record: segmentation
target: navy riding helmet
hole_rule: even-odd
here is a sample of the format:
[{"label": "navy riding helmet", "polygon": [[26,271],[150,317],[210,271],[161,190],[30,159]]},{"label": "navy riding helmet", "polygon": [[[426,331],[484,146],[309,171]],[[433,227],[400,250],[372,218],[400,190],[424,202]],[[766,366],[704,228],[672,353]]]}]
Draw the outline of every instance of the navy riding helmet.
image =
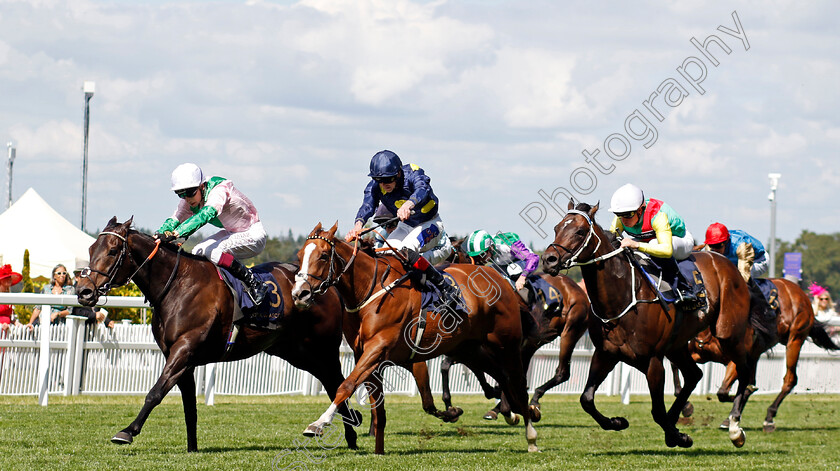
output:
[{"label": "navy riding helmet", "polygon": [[393,177],[398,175],[402,165],[400,158],[394,153],[388,150],[384,150],[375,154],[372,158],[370,164],[370,172],[368,176],[375,178]]}]

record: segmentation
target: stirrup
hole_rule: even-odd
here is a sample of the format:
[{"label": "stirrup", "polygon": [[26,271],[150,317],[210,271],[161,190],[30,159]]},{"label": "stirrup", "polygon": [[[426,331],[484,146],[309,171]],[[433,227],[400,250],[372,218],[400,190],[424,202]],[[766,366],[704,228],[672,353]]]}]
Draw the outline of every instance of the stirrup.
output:
[{"label": "stirrup", "polygon": [[250,285],[246,290],[246,292],[249,297],[254,305],[258,306],[264,302],[269,290],[268,286],[263,282],[259,282],[257,286],[250,287]]}]

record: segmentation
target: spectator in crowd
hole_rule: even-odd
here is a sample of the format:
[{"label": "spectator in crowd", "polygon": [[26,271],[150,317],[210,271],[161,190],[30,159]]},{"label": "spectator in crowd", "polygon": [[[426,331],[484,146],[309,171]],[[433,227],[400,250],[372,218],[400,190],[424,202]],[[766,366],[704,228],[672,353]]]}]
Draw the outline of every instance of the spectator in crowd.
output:
[{"label": "spectator in crowd", "polygon": [[[0,292],[10,292],[12,286],[20,282],[22,277],[19,273],[13,272],[9,263],[0,267]],[[12,305],[0,305],[0,328],[4,332],[8,332],[9,325],[20,325],[17,319]]]},{"label": "spectator in crowd", "polygon": [[[75,295],[75,289],[70,280],[70,276],[67,271],[66,267],[62,264],[58,264],[53,268],[52,273],[51,281],[42,288],[41,293],[44,294],[69,295]],[[58,305],[51,305],[51,323],[55,324],[64,323],[66,316],[72,312],[68,306]],[[40,321],[39,317],[41,312],[40,306],[36,306],[27,326],[31,330],[35,325],[39,325]]]},{"label": "spectator in crowd", "polygon": [[[819,322],[826,323],[831,321],[840,322],[840,318],[834,308],[830,294],[827,289],[815,283],[813,283],[808,287],[813,299],[812,307],[815,315],[815,320]],[[836,326],[830,326],[826,329],[830,335],[834,335],[840,332],[840,325]]]}]

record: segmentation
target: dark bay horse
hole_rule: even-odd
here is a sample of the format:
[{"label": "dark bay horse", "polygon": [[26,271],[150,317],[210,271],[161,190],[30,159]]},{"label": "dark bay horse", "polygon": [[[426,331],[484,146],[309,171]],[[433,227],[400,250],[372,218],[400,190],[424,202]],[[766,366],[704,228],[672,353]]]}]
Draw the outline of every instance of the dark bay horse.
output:
[{"label": "dark bay horse", "polygon": [[[284,359],[297,368],[310,372],[321,382],[331,399],[344,379],[340,368],[339,353],[342,331],[343,304],[335,290],[329,290],[306,312],[296,309],[291,297],[293,272],[277,263],[261,265],[270,268],[278,284],[270,293],[267,302],[279,302],[279,296],[283,297],[285,308],[282,327],[275,330],[256,329],[243,326],[229,354],[224,356],[226,342],[232,326],[234,297],[211,262],[204,258],[181,252],[177,246],[164,243],[158,245],[153,237],[131,228],[132,218],[120,225],[113,217],[90,248],[90,267],[83,270],[77,286],[77,296],[81,305],[92,306],[112,287],[134,281],[153,306],[152,327],[153,335],[166,359],[161,375],[146,397],[145,403],[136,419],[111,439],[113,443],[130,444],[137,435],[151,412],[176,384],[180,388],[186,421],[188,451],[197,451],[197,435],[196,387],[193,372],[195,367],[214,362],[244,359],[262,351]],[[356,432],[349,420],[344,428],[346,442],[351,449],[356,449]],[[361,421],[361,414],[341,404],[338,409],[346,416]]]},{"label": "dark bay horse", "polygon": [[[300,267],[292,294],[298,304],[305,307],[329,286],[336,286],[343,299],[355,314],[350,316],[352,327],[344,330],[356,330],[347,339],[356,356],[356,366],[339,388],[333,403],[318,420],[308,426],[303,433],[308,436],[320,435],[333,420],[338,407],[362,384],[368,388],[373,411],[376,454],[384,454],[384,432],[386,421],[382,383],[382,372],[385,367],[395,365],[405,367],[447,353],[470,367],[488,372],[500,385],[504,395],[502,412],[510,422],[516,413],[524,417],[529,451],[538,451],[536,444],[537,435],[528,412],[528,395],[519,346],[522,336],[518,301],[515,292],[499,288],[506,282],[494,269],[470,265],[452,265],[445,270],[461,287],[468,315],[447,312],[426,316],[421,310],[421,293],[405,274],[402,264],[395,256],[387,255],[374,257],[335,237],[337,225],[325,232],[319,223],[310,234],[305,245],[299,252]],[[488,354],[478,353],[483,348]],[[485,364],[486,357],[493,361]]]},{"label": "dark bay horse", "polygon": [[[544,270],[554,275],[561,269],[580,264],[592,308],[589,331],[595,350],[591,359],[589,377],[581,399],[582,407],[606,430],[623,430],[630,424],[624,417],[605,418],[594,405],[595,391],[620,360],[646,375],[651,397],[653,420],[664,430],[666,446],[690,447],[693,443],[692,438],[676,429],[679,414],[703,374],[689,354],[687,342],[699,332],[708,327],[735,364],[740,376],[750,377],[755,364],[750,364],[742,340],[747,327],[749,311],[749,295],[747,287],[734,265],[724,257],[713,253],[696,253],[696,262],[705,283],[708,307],[704,310],[686,313],[660,303],[652,286],[631,262],[627,250],[619,248],[614,236],[603,230],[594,220],[598,207],[580,203],[575,208],[570,201],[567,214],[555,227],[555,239],[543,255]],[[669,410],[665,410],[664,397],[665,372],[662,362],[665,357],[675,364],[687,383]],[[729,435],[735,446],[742,447],[746,436],[739,425],[740,413],[746,400],[746,385],[740,385],[735,401],[738,406],[730,424]]]},{"label": "dark bay horse", "polygon": [[[559,363],[554,376],[536,389],[529,405],[535,422],[541,419],[540,400],[548,390],[568,380],[570,376],[570,364],[574,348],[587,329],[590,308],[587,294],[570,278],[564,275],[553,276],[546,274],[538,274],[562,296],[562,304],[557,311],[547,311],[539,304],[530,309],[522,300],[523,330],[522,355],[523,369],[527,371],[531,360],[539,348],[560,337]],[[452,410],[449,376],[449,370],[456,362],[450,357],[446,356],[441,363],[443,399],[447,411]],[[475,260],[460,248],[464,239],[453,241],[454,252],[453,259],[455,263],[464,263],[475,264]],[[500,391],[487,383],[483,371],[474,371],[486,397],[500,399]],[[484,415],[486,419],[496,419],[498,405]],[[505,287],[513,289],[509,282]]]},{"label": "dark bay horse", "polygon": [[[776,326],[778,343],[786,346],[786,370],[781,390],[767,410],[763,426],[764,432],[772,432],[776,428],[775,417],[781,403],[797,384],[797,365],[803,343],[809,336],[814,343],[824,349],[832,351],[840,350],[840,346],[835,344],[822,324],[815,322],[813,310],[809,298],[797,284],[783,278],[772,278],[772,282],[777,286],[780,311]],[[689,349],[694,360],[699,363],[715,362],[727,365],[726,373],[717,395],[720,402],[732,402],[733,398],[729,394],[737,376],[734,363],[727,358],[722,350],[719,342],[708,329],[699,334],[689,342]],[[764,342],[751,325],[745,333],[744,342],[752,358],[758,360],[761,354],[775,345]],[[748,394],[754,393],[755,375],[748,383]],[[680,390],[679,377],[674,371],[675,393]],[[728,419],[721,425],[728,427]]]}]

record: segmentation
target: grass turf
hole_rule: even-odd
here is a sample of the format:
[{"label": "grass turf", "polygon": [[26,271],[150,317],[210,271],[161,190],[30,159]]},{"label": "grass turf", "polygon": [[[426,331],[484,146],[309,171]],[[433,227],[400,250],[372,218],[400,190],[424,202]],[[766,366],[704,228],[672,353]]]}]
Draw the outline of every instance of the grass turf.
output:
[{"label": "grass turf", "polygon": [[[840,395],[790,395],[785,401],[777,418],[778,431],[769,434],[761,431],[765,411],[774,396],[753,395],[742,422],[747,435],[746,446],[737,450],[718,426],[730,407],[706,396],[694,396],[695,412],[689,423],[680,425],[680,430],[693,436],[694,446],[688,449],[667,449],[661,429],[652,422],[648,398],[634,395],[631,405],[622,405],[616,397],[597,396],[596,401],[604,415],[628,417],[630,428],[620,432],[602,430],[581,410],[577,396],[547,396],[543,401],[543,420],[537,424],[541,454],[528,454],[523,426],[509,427],[503,421],[489,422],[480,418],[492,403],[479,396],[455,396],[455,403],[466,411],[456,424],[445,424],[423,413],[417,397],[387,396],[388,424],[385,438],[386,456],[373,455],[373,437],[366,436],[370,413],[365,413],[365,424],[358,429],[360,450],[352,451],[345,447],[342,428],[320,442],[302,437],[303,428],[318,417],[329,404],[326,396],[238,397],[217,396],[215,406],[198,405],[198,453],[186,453],[186,435],[179,396],[168,397],[155,409],[132,445],[112,445],[108,439],[132,421],[143,403],[142,396],[96,396],[50,397],[49,407],[39,407],[33,397],[0,396],[0,470],[33,469],[325,469],[357,470],[526,469],[611,469],[837,469],[840,458]],[[330,447],[337,437],[339,446]]]}]

